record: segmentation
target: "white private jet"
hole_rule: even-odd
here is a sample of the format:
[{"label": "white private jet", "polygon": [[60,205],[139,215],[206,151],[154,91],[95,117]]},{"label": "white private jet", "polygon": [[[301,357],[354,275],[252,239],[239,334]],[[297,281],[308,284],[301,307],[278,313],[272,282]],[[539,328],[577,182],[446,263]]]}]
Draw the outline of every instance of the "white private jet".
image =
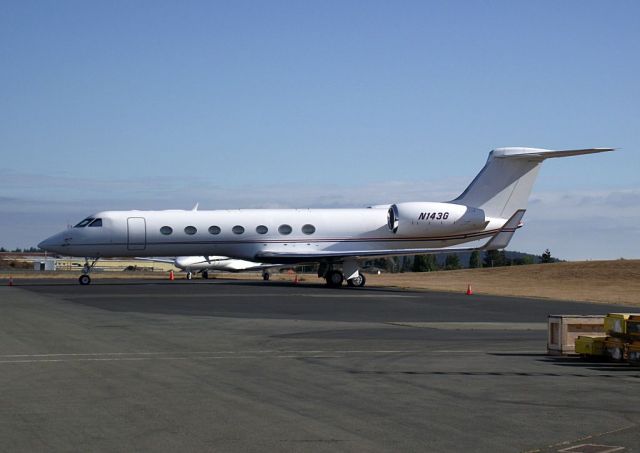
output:
[{"label": "white private jet", "polygon": [[[320,263],[319,276],[325,278],[328,286],[337,287],[346,279],[350,286],[364,286],[366,277],[359,271],[359,261],[376,257],[481,250],[504,249],[521,223],[531,190],[541,164],[545,159],[611,151],[612,147],[560,151],[518,147],[491,150],[485,166],[461,195],[450,202],[408,202],[358,209],[279,209],[127,211],[104,211],[88,217],[74,227],[54,235],[39,244],[41,249],[60,254],[85,257],[85,267],[79,279],[81,284],[90,284],[89,273],[100,257],[151,256],[221,255],[244,260],[278,264]],[[483,244],[472,247],[454,247],[459,245],[487,239]]]},{"label": "white private jet", "polygon": [[207,279],[209,276],[209,271],[244,272],[262,270],[262,276],[264,280],[269,280],[270,276],[268,269],[282,266],[278,264],[268,264],[230,258],[223,256],[179,256],[174,258],[154,258],[136,257],[140,260],[172,264],[179,269],[186,272],[187,279],[191,280],[194,272],[201,274],[202,278]]}]

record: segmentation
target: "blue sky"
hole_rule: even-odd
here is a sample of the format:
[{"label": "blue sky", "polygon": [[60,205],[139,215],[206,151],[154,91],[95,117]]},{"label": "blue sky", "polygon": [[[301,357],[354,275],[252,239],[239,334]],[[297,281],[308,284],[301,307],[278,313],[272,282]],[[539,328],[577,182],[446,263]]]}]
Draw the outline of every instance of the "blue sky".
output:
[{"label": "blue sky", "polygon": [[28,246],[92,212],[104,209],[188,208],[198,201],[203,209],[235,207],[363,206],[388,202],[447,199],[460,193],[481,167],[490,149],[502,146],[533,146],[560,149],[600,146],[620,147],[616,153],[550,161],[543,166],[525,222],[510,248],[537,253],[549,247],[554,255],[569,259],[640,257],[640,84],[636,81],[640,72],[640,3],[631,1],[607,2],[564,1],[370,2],[327,1],[317,2],[166,2],[4,1],[0,8],[0,246]]}]

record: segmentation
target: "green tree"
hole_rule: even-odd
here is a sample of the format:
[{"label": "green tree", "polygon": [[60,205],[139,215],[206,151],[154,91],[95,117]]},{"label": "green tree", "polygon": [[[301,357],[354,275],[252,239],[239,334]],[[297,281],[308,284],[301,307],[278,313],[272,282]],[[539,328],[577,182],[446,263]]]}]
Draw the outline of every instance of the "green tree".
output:
[{"label": "green tree", "polygon": [[534,260],[532,256],[526,255],[523,256],[518,258],[513,259],[512,262],[513,265],[527,265],[534,264]]},{"label": "green tree", "polygon": [[399,271],[400,267],[398,257],[391,257],[386,260],[386,267],[388,272],[392,273],[396,273]]},{"label": "green tree", "polygon": [[427,270],[430,271],[437,271],[439,267],[437,261],[436,256],[431,254],[425,256],[427,265]]},{"label": "green tree", "polygon": [[415,255],[412,270],[414,272],[426,272],[433,271],[437,270],[437,264],[434,255]]},{"label": "green tree", "polygon": [[426,266],[426,256],[424,255],[416,255],[413,262],[412,269],[413,272],[425,272],[427,271]]},{"label": "green tree", "polygon": [[494,267],[505,266],[509,264],[506,258],[506,254],[505,254],[504,250],[490,250],[485,253],[483,267]]},{"label": "green tree", "polygon": [[542,253],[541,258],[541,263],[551,263],[555,261],[551,254],[550,250],[548,248]]},{"label": "green tree", "polygon": [[403,256],[401,259],[401,267],[400,272],[407,272],[412,271],[413,267],[413,264],[410,256]]},{"label": "green tree", "polygon": [[469,268],[477,268],[481,267],[480,255],[479,251],[476,250],[471,253],[469,260]]},{"label": "green tree", "polygon": [[457,254],[448,254],[445,259],[445,269],[447,270],[451,270],[460,269],[461,267],[459,257]]}]

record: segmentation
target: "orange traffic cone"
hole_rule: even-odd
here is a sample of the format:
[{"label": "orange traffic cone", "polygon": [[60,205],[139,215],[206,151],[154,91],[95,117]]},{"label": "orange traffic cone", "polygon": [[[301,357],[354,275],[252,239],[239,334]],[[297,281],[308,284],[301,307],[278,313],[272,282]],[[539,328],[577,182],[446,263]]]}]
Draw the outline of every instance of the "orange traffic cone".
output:
[{"label": "orange traffic cone", "polygon": [[169,275],[169,280],[172,281],[175,279],[173,270],[170,270]]},{"label": "orange traffic cone", "polygon": [[468,289],[467,287],[466,295],[473,295],[473,293],[471,289],[471,285],[469,283],[468,285]]},{"label": "orange traffic cone", "polygon": [[13,279],[11,274],[9,277],[8,286],[13,286]]}]

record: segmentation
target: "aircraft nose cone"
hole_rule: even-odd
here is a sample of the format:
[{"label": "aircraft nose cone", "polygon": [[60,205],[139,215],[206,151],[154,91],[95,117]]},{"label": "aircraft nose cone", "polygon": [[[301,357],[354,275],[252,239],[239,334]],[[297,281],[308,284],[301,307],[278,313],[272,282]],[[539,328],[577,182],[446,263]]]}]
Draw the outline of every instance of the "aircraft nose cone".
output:
[{"label": "aircraft nose cone", "polygon": [[44,240],[38,244],[38,248],[51,252],[60,253],[62,249],[64,244],[63,233],[58,233]]}]

